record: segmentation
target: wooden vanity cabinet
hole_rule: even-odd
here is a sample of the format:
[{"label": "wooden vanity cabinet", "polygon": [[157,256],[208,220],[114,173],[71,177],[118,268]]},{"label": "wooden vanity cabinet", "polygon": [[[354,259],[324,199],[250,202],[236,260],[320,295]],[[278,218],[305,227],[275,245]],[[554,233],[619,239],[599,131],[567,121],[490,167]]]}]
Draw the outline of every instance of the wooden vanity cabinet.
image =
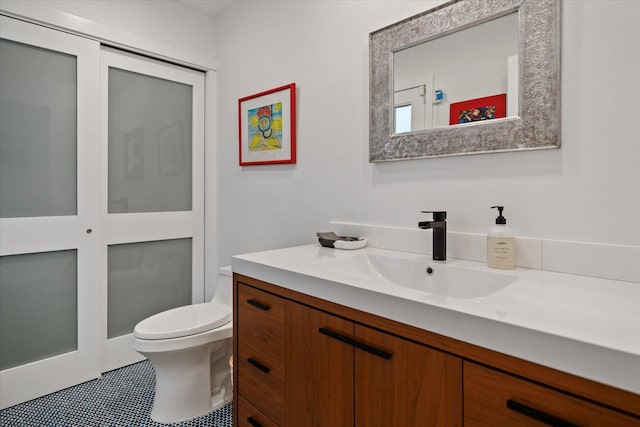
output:
[{"label": "wooden vanity cabinet", "polygon": [[[337,426],[388,427],[392,426],[431,427],[446,426],[457,427],[462,425],[462,360],[456,357],[297,302],[291,299],[270,294],[238,281],[234,290],[237,296],[235,300],[234,343],[238,361],[234,373],[235,395],[234,418],[236,426],[310,426]],[[247,360],[256,360],[267,372]],[[275,319],[279,325],[267,325]]]},{"label": "wooden vanity cabinet", "polygon": [[356,426],[369,427],[410,426],[415,427],[462,426],[462,363],[460,359],[409,341],[288,300],[286,309],[287,341],[287,402],[292,404],[287,407],[286,426]]},{"label": "wooden vanity cabinet", "polygon": [[640,396],[635,394],[380,317],[234,273],[234,403],[234,422],[237,427],[283,427],[340,426],[374,427],[463,426],[468,427],[557,426],[640,427]]}]

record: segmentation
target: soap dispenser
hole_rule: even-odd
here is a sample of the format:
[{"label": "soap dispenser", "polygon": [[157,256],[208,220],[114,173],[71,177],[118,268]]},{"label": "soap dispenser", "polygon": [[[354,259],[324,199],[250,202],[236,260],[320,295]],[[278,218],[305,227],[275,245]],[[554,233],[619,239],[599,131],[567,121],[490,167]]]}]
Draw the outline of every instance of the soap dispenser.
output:
[{"label": "soap dispenser", "polygon": [[495,221],[495,225],[488,230],[487,239],[487,260],[488,266],[492,268],[508,270],[509,269],[514,269],[515,265],[515,235],[513,231],[506,226],[507,220],[502,214],[504,206],[491,206],[498,209],[499,215]]}]

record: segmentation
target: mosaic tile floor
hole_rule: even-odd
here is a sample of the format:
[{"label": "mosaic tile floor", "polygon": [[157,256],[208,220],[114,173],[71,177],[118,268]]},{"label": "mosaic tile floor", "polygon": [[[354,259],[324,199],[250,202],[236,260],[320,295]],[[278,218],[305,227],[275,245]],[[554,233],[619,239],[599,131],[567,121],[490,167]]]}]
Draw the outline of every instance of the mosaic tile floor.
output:
[{"label": "mosaic tile floor", "polygon": [[231,403],[202,417],[176,424],[162,424],[152,421],[149,416],[152,404],[155,384],[155,375],[152,366],[147,360],[139,363],[105,373],[101,379],[94,380],[18,405],[0,411],[0,427],[161,427],[165,426],[180,427],[232,427],[232,407]]}]

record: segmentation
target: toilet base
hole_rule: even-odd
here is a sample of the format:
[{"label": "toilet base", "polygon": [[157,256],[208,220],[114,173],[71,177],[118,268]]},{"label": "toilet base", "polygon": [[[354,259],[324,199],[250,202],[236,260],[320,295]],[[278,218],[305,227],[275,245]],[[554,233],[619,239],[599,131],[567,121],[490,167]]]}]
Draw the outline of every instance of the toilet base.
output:
[{"label": "toilet base", "polygon": [[231,400],[232,395],[225,384],[220,387],[212,397],[211,382],[211,362],[212,352],[225,351],[226,339],[221,342],[208,343],[190,348],[176,351],[152,353],[141,352],[154,366],[156,377],[155,396],[152,410],[150,415],[152,420],[161,423],[171,423],[184,421],[204,415],[222,406]]},{"label": "toilet base", "polygon": [[212,411],[220,408],[224,406],[228,403],[232,401],[233,397],[233,390],[230,385],[222,389],[216,395],[212,396],[211,401]]}]

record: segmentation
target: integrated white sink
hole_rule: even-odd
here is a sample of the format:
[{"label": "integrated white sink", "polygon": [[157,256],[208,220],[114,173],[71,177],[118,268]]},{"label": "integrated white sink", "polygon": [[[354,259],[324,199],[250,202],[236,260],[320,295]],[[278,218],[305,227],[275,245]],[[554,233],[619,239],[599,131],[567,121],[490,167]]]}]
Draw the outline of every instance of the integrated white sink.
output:
[{"label": "integrated white sink", "polygon": [[371,264],[383,277],[399,286],[428,292],[434,294],[455,298],[468,299],[482,297],[496,293],[515,281],[516,277],[511,275],[469,269],[446,264],[435,263],[427,258],[410,260],[373,254],[369,254],[368,259]]},{"label": "integrated white sink", "polygon": [[496,273],[456,266],[455,260],[451,264],[433,262],[430,257],[415,254],[397,255],[388,255],[387,251],[367,249],[351,255],[340,256],[335,258],[322,260],[306,267],[305,270],[333,280],[348,280],[366,283],[373,288],[387,287],[391,285],[420,291],[441,296],[463,299],[470,299],[488,296],[501,290],[516,280],[516,276],[503,273]]}]

